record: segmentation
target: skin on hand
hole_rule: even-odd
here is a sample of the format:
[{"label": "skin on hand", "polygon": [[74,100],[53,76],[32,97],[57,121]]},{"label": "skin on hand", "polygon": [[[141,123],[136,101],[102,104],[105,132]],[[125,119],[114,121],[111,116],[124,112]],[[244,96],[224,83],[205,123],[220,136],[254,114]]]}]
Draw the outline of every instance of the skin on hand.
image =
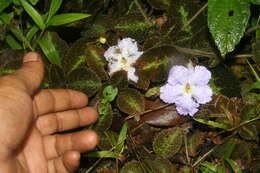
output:
[{"label": "skin on hand", "polygon": [[38,90],[44,75],[44,66],[41,58],[36,52],[31,52],[25,55],[23,66],[16,72],[10,75],[4,76],[0,78],[0,142],[0,172],[9,173],[72,173],[78,167],[80,158],[80,152],[84,152],[93,149],[97,145],[99,138],[95,132],[88,130],[73,133],[59,134],[55,132],[60,132],[88,125],[96,121],[98,117],[96,110],[91,107],[87,107],[88,99],[86,95],[78,91],[61,89],[54,89]]}]

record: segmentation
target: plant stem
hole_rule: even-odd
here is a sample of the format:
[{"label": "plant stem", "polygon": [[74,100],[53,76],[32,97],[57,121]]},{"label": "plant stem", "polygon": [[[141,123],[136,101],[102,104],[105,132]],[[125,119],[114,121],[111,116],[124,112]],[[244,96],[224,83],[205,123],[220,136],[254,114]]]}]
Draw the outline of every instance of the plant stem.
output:
[{"label": "plant stem", "polygon": [[137,7],[145,19],[146,22],[150,25],[152,25],[152,22],[151,22],[142,8],[138,0],[134,0],[135,3]]},{"label": "plant stem", "polygon": [[247,62],[251,70],[257,81],[260,81],[260,78],[254,69],[250,62],[247,60]]},{"label": "plant stem", "polygon": [[198,15],[205,9],[207,9],[205,8],[209,5],[208,4],[207,2],[202,8],[198,10],[192,18],[183,26],[181,30],[182,30],[186,27],[194,20],[195,20]]},{"label": "plant stem", "polygon": [[193,168],[197,167],[197,165],[201,162],[210,154],[216,149],[216,146],[213,147],[213,148],[206,153],[193,164],[192,167]]},{"label": "plant stem", "polygon": [[126,120],[130,119],[136,116],[140,116],[147,113],[157,110],[162,109],[171,105],[172,104],[164,104],[166,105],[159,106],[153,109],[151,109],[138,113],[137,113],[130,115],[124,119]]}]

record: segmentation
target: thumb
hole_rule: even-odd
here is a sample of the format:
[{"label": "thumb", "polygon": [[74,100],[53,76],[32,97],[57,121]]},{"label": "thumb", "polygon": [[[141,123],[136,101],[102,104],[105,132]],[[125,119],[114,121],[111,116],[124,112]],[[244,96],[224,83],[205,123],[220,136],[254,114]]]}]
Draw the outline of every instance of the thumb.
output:
[{"label": "thumb", "polygon": [[44,74],[44,65],[40,55],[35,52],[26,53],[23,59],[23,63],[22,67],[12,74],[10,79],[11,81],[13,77],[13,86],[16,87],[20,87],[20,88],[25,90],[29,95],[32,95],[39,87],[42,81]]}]

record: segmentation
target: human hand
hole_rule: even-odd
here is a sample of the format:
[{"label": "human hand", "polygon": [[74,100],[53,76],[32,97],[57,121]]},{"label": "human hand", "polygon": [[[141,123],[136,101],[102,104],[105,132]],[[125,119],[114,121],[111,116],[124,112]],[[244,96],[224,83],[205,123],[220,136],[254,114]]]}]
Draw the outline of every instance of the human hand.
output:
[{"label": "human hand", "polygon": [[86,107],[89,99],[82,93],[77,91],[61,89],[37,91],[43,78],[44,68],[43,62],[37,53],[32,52],[25,55],[23,66],[16,72],[10,75],[0,77],[0,141],[1,145],[0,150],[0,173],[71,173],[79,166],[80,152],[84,152],[93,149],[97,144],[99,139],[96,133],[89,130],[66,134],[55,134],[55,132],[59,132],[76,128],[90,124],[96,121],[97,117],[97,113],[92,107]]}]

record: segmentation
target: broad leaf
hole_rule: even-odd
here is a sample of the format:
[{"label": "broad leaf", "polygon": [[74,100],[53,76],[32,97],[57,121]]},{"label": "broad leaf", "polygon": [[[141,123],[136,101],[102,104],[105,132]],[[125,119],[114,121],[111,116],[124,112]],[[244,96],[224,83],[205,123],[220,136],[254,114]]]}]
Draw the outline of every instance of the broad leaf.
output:
[{"label": "broad leaf", "polygon": [[62,14],[53,16],[50,20],[48,24],[46,25],[51,26],[57,26],[69,23],[91,16],[90,14],[76,13],[64,13]]},{"label": "broad leaf", "polygon": [[177,153],[180,149],[182,145],[183,141],[183,131],[181,128],[177,127],[174,128],[165,130],[164,130],[157,134],[153,142],[153,149],[156,154],[162,157],[167,158],[171,157]]},{"label": "broad leaf", "polygon": [[250,5],[248,0],[208,0],[208,26],[217,46],[219,49],[222,56],[225,56],[229,52],[233,51],[235,47],[239,42],[243,35],[247,26],[250,15]]},{"label": "broad leaf", "polygon": [[82,67],[83,68],[78,68],[69,74],[68,79],[68,87],[74,89],[79,90],[85,93],[90,97],[94,95],[100,88],[102,85],[101,80],[95,72],[90,69]]},{"label": "broad leaf", "polygon": [[46,29],[44,28],[46,27],[44,22],[41,16],[34,7],[29,4],[29,3],[24,0],[20,0],[21,3],[23,7],[28,14],[39,27],[42,30]]},{"label": "broad leaf", "polygon": [[129,114],[134,114],[139,113],[144,111],[144,98],[142,94],[138,91],[134,89],[127,89],[120,91],[116,101],[117,105],[122,112]]},{"label": "broad leaf", "polygon": [[147,100],[145,101],[146,109],[147,110],[154,110],[150,112],[141,117],[141,121],[142,121],[148,124],[156,126],[173,126],[181,124],[189,120],[190,118],[187,116],[181,116],[177,113],[175,105],[166,105],[159,100],[151,101]]},{"label": "broad leaf", "polygon": [[85,51],[86,61],[89,68],[90,68],[97,73],[102,80],[107,80],[108,78],[108,74],[105,69],[107,63],[103,55],[105,51],[102,47],[98,46],[95,44],[87,44],[85,47]]},{"label": "broad leaf", "polygon": [[129,161],[131,162],[127,162],[120,171],[120,173],[145,173],[145,171],[143,169],[142,165],[137,161]]},{"label": "broad leaf", "polygon": [[172,163],[167,159],[152,155],[150,155],[152,156],[148,158],[144,160],[144,161],[150,169],[151,171],[151,173],[172,173],[176,172],[176,170]]},{"label": "broad leaf", "polygon": [[97,122],[94,126],[94,128],[96,131],[103,132],[109,129],[112,123],[113,117],[113,113],[112,108],[110,103],[105,103],[107,104],[99,104],[98,107],[99,118]]}]

